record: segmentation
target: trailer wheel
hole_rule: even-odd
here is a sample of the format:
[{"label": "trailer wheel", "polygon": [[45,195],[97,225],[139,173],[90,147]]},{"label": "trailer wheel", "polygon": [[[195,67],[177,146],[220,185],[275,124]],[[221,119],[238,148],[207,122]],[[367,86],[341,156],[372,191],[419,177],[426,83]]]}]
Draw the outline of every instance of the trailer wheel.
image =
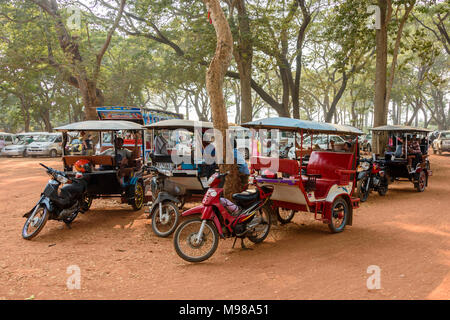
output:
[{"label": "trailer wheel", "polygon": [[347,223],[349,214],[349,207],[347,201],[346,201],[342,198],[336,198],[333,203],[331,207],[331,220],[329,224],[328,225],[332,233],[338,233],[343,231]]}]

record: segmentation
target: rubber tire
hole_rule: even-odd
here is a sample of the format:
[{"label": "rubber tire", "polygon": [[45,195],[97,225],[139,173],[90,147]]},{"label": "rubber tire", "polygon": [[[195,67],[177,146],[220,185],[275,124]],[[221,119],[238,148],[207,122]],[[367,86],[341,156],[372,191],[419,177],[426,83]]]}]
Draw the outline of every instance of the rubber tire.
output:
[{"label": "rubber tire", "polygon": [[88,201],[84,201],[85,199],[82,200],[82,202],[81,207],[84,212],[87,212],[90,208],[92,204],[93,200],[93,198],[88,196],[85,196],[89,199]]},{"label": "rubber tire", "polygon": [[42,206],[44,210],[44,214],[43,221],[39,227],[30,235],[26,235],[27,224],[28,226],[30,219],[33,216],[28,217],[26,221],[22,230],[22,237],[27,240],[30,240],[37,236],[43,228],[48,220],[49,216],[49,214],[48,210],[46,206]]},{"label": "rubber tire", "polygon": [[49,155],[52,159],[53,158],[57,157],[57,150],[53,149],[51,151],[50,149]]},{"label": "rubber tire", "polygon": [[[133,199],[131,204],[133,208],[134,211],[139,211],[144,205],[144,188],[143,183],[138,181],[132,191],[132,197]],[[140,203],[136,203],[136,199],[135,197],[136,191],[138,186],[140,186],[140,190],[142,191],[142,200]]]},{"label": "rubber tire", "polygon": [[24,150],[22,155],[24,158],[28,157],[28,154],[26,150]]},{"label": "rubber tire", "polygon": [[[350,212],[347,201],[346,201],[342,198],[336,198],[333,203],[332,207],[331,208],[331,216],[333,213],[333,208],[338,204],[343,204],[345,211],[344,216],[344,220],[339,228],[336,228],[333,223],[333,221],[331,221],[328,225],[329,228],[332,233],[338,233],[343,231],[344,230],[348,220],[348,216]],[[333,217],[330,218],[333,219]]]},{"label": "rubber tire", "polygon": [[433,154],[436,154],[437,153],[436,149],[433,148]]},{"label": "rubber tire", "polygon": [[366,202],[370,194],[370,187],[363,195],[361,192],[362,185],[363,181],[367,181],[367,176],[357,182],[357,191],[358,197],[359,197],[361,202]]},{"label": "rubber tire", "polygon": [[172,207],[175,211],[176,215],[175,220],[172,227],[166,232],[161,232],[157,229],[156,224],[156,220],[155,218],[158,213],[159,215],[159,205],[156,205],[153,209],[151,213],[152,225],[152,229],[155,234],[160,237],[167,237],[172,234],[175,230],[178,224],[180,214],[177,205],[170,201],[166,201],[161,205],[168,205]]},{"label": "rubber tire", "polygon": [[194,221],[198,221],[201,223],[203,220],[199,218],[196,218],[185,221],[179,225],[175,232],[174,237],[174,246],[177,254],[183,259],[189,262],[193,262],[195,263],[204,261],[211,257],[217,249],[219,240],[219,235],[217,230],[215,226],[211,220],[206,222],[213,231],[213,238],[214,236],[213,242],[214,240],[213,246],[209,252],[205,255],[201,257],[197,258],[193,258],[188,256],[183,253],[179,247],[178,240],[180,233],[186,225]]},{"label": "rubber tire", "polygon": [[380,188],[382,189],[378,188],[378,194],[381,196],[385,196],[387,194],[388,190],[388,184],[386,183],[385,187]]},{"label": "rubber tire", "polygon": [[290,222],[293,218],[295,215],[296,210],[291,210],[291,214],[289,215],[287,219],[281,217],[280,212],[280,208],[277,208],[276,214],[277,216],[277,220],[282,224],[286,224]]},{"label": "rubber tire", "polygon": [[266,232],[263,236],[258,238],[250,236],[246,237],[255,244],[263,242],[267,237],[270,231],[271,223],[271,213],[267,208],[263,207],[259,210],[264,210],[268,218],[268,227]]},{"label": "rubber tire", "polygon": [[426,185],[427,183],[426,179],[427,179],[426,175],[424,171],[421,171],[419,175],[419,178],[417,179],[421,180],[420,179],[422,176],[424,180],[424,185],[422,189],[420,186],[419,182],[420,181],[418,181],[414,183],[414,185],[416,189],[418,192],[422,192],[425,191]]}]

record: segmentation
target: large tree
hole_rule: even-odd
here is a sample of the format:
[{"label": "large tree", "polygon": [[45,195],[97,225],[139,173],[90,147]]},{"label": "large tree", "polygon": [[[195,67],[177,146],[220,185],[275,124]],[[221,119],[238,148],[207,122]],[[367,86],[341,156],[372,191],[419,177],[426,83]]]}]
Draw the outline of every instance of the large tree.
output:
[{"label": "large tree", "polygon": [[117,14],[113,24],[107,32],[105,41],[94,55],[91,73],[88,69],[87,62],[91,57],[83,56],[79,43],[79,38],[71,34],[70,30],[66,25],[61,11],[59,8],[56,0],[31,0],[50,16],[53,21],[53,26],[58,38],[59,45],[65,59],[61,62],[57,60],[50,42],[48,45],[48,63],[58,69],[64,76],[65,81],[80,90],[85,109],[85,115],[86,119],[96,119],[97,116],[95,108],[104,104],[104,96],[102,90],[98,88],[98,81],[101,69],[102,60],[111,42],[111,39],[121,19],[126,0],[121,0]]}]

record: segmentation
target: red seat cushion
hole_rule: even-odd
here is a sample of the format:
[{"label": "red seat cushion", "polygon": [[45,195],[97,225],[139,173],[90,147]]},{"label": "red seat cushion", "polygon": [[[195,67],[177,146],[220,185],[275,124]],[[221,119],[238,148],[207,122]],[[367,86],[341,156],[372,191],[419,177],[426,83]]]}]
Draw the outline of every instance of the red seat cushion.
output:
[{"label": "red seat cushion", "polygon": [[[322,176],[316,179],[316,183],[315,198],[321,198],[326,197],[331,186],[342,183],[343,175],[337,170],[351,170],[353,167],[353,154],[350,153],[319,151],[313,151],[307,164],[307,174],[319,174]],[[308,178],[306,177],[302,177],[303,184],[305,185]]]},{"label": "red seat cushion", "polygon": [[279,172],[287,174],[290,176],[298,176],[300,171],[299,164],[297,160],[272,158],[268,157],[255,156],[250,158],[251,170],[260,170],[264,168],[270,169],[273,172]]},{"label": "red seat cushion", "polygon": [[340,179],[340,175],[336,170],[351,170],[353,163],[353,154],[351,153],[336,152],[320,151],[315,151],[311,153],[311,155],[307,167],[307,174],[320,174],[322,178],[335,180]]}]

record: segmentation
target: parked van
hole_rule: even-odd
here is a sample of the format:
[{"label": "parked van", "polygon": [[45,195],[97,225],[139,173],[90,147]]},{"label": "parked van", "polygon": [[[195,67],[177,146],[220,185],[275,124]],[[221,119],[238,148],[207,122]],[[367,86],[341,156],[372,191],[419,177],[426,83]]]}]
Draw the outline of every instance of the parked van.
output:
[{"label": "parked van", "polygon": [[0,151],[6,146],[11,145],[13,144],[15,139],[15,135],[10,133],[8,133],[0,132]]},{"label": "parked van", "polygon": [[39,156],[46,156],[55,157],[62,154],[62,133],[49,133],[45,134],[42,134],[38,136],[39,137],[27,146],[27,154],[32,157]]}]

